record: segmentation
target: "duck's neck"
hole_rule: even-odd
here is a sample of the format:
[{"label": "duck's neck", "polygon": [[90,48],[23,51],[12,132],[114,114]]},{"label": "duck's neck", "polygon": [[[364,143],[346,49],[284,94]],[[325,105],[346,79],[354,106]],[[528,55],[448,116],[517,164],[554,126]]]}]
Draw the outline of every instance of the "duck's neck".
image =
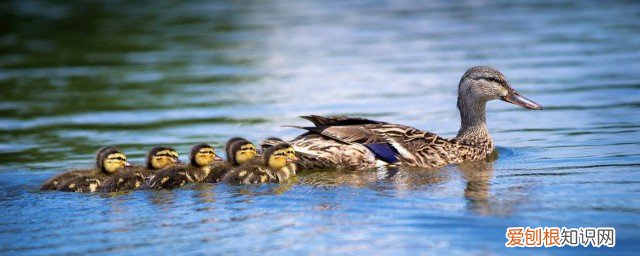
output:
[{"label": "duck's neck", "polygon": [[461,127],[456,137],[457,140],[469,143],[475,143],[492,142],[492,139],[489,133],[486,123],[486,101],[474,101],[472,102],[459,98],[457,104],[460,112],[461,120]]}]

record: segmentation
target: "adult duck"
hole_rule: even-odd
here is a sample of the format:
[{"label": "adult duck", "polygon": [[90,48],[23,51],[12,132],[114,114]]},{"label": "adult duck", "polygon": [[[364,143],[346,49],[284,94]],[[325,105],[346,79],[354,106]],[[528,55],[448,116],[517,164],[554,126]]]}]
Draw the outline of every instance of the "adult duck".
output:
[{"label": "adult duck", "polygon": [[502,73],[492,67],[478,66],[467,70],[459,81],[457,106],[461,117],[461,127],[456,137],[451,139],[444,138],[432,133],[420,130],[409,126],[353,117],[339,116],[326,117],[313,115],[302,117],[314,123],[315,127],[298,127],[308,131],[291,141],[299,157],[298,168],[307,169],[370,169],[382,164],[436,168],[469,160],[477,160],[484,159],[494,151],[494,144],[487,127],[485,105],[490,100],[502,100],[529,109],[541,110],[542,106],[522,96],[511,87]]}]

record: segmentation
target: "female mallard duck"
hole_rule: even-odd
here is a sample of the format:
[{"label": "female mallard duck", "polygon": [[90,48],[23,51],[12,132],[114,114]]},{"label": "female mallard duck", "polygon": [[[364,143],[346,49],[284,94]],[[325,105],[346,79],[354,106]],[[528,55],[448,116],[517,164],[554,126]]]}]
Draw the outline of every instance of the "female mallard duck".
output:
[{"label": "female mallard duck", "polygon": [[130,166],[125,155],[117,149],[113,147],[109,147],[105,150],[101,150],[97,157],[96,168],[84,171],[76,176],[75,175],[67,176],[69,178],[61,179],[58,182],[57,190],[71,192],[94,192],[101,186],[104,180],[115,174],[127,166]]},{"label": "female mallard duck", "polygon": [[486,125],[485,106],[488,101],[499,99],[529,109],[543,109],[540,105],[522,96],[509,85],[502,73],[490,67],[479,66],[468,69],[459,82],[457,104],[461,118],[461,127],[456,137],[452,139],[443,138],[433,133],[422,131],[412,127],[359,118],[354,118],[341,116],[335,117],[309,116],[302,117],[314,123],[316,127],[298,127],[308,131],[290,142],[298,152],[299,166],[305,169],[340,168],[349,169],[369,169],[375,167],[378,160],[383,164],[390,164],[431,168],[437,168],[449,164],[459,163],[463,161],[484,159],[494,151],[494,144]]},{"label": "female mallard duck", "polygon": [[207,144],[198,144],[191,149],[190,156],[190,165],[175,165],[162,169],[150,179],[147,187],[157,189],[170,189],[183,186],[188,183],[202,182],[210,173],[212,164],[217,161],[222,163],[222,159],[215,154],[214,148]]},{"label": "female mallard duck", "polygon": [[104,181],[100,191],[105,192],[116,192],[132,190],[140,187],[144,184],[146,179],[148,179],[152,176],[159,170],[172,165],[181,163],[177,151],[170,147],[164,146],[159,146],[151,149],[147,155],[146,160],[146,166],[133,166],[127,167],[119,173],[113,175]]},{"label": "female mallard duck", "polygon": [[69,171],[59,174],[48,180],[41,186],[40,190],[56,190],[61,183],[65,183],[70,180],[90,173],[95,170],[98,166],[102,165],[103,154],[108,151],[117,150],[117,148],[113,146],[107,146],[100,149],[96,153],[95,161],[96,163],[96,168],[89,169],[73,170]]},{"label": "female mallard duck", "polygon": [[228,172],[234,167],[242,165],[252,161],[252,160],[256,159],[257,153],[256,147],[249,141],[243,138],[235,137],[230,139],[225,146],[225,149],[227,160],[226,162],[217,162],[212,165],[212,169],[209,175],[204,182],[211,183],[215,183],[220,181],[224,176]]},{"label": "female mallard duck", "polygon": [[292,146],[287,143],[281,143],[274,146],[267,148],[263,154],[262,161],[253,161],[247,164],[233,168],[230,172],[225,175],[222,180],[225,182],[233,184],[252,184],[270,182],[279,183],[283,182],[292,176],[289,167],[289,163],[292,163],[294,160],[287,157],[287,149]]}]

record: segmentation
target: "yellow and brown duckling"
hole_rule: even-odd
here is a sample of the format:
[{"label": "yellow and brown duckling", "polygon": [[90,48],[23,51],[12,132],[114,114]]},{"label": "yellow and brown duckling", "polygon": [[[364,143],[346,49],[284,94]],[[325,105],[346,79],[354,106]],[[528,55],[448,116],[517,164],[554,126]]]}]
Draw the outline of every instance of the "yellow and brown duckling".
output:
[{"label": "yellow and brown duckling", "polygon": [[257,158],[258,154],[257,150],[254,144],[243,138],[235,137],[230,139],[225,146],[225,151],[227,159],[225,162],[217,162],[212,165],[212,169],[209,175],[204,182],[211,183],[215,183],[221,181],[225,174],[229,172],[234,167],[243,165],[253,161],[261,161]]},{"label": "yellow and brown duckling", "polygon": [[244,165],[233,168],[232,170],[223,177],[223,181],[232,184],[253,184],[270,182],[277,183],[283,182],[291,177],[292,173],[288,165],[296,160],[287,157],[287,149],[292,146],[287,143],[281,143],[267,148],[263,154],[262,161],[253,161]]},{"label": "yellow and brown duckling", "polygon": [[93,192],[100,188],[104,180],[120,171],[125,167],[130,166],[125,155],[120,151],[114,147],[108,147],[108,148],[101,150],[97,155],[96,167],[92,169],[83,171],[82,173],[74,177],[70,176],[67,178],[58,180],[57,190],[71,192]]},{"label": "yellow and brown duckling", "polygon": [[120,172],[105,180],[101,188],[101,192],[115,192],[126,191],[140,188],[144,184],[146,180],[150,178],[159,170],[176,164],[180,164],[179,155],[177,151],[170,147],[164,146],[159,146],[151,149],[146,158],[146,166],[133,166],[127,167]]},{"label": "yellow and brown duckling", "polygon": [[59,185],[62,183],[65,183],[70,180],[87,174],[94,170],[100,165],[102,154],[112,149],[118,149],[113,146],[107,146],[102,148],[96,152],[95,160],[96,164],[96,168],[88,169],[71,170],[57,175],[43,183],[40,190],[57,190]]},{"label": "yellow and brown duckling", "polygon": [[222,162],[222,159],[215,154],[214,148],[207,144],[198,144],[192,148],[190,155],[190,165],[176,165],[170,166],[159,171],[150,180],[147,186],[148,188],[161,189],[170,189],[183,186],[188,183],[195,183],[204,181],[211,171],[211,166],[216,162]]},{"label": "yellow and brown duckling", "polygon": [[[295,176],[297,171],[297,165],[298,164],[294,163],[298,161],[295,150],[292,145],[290,147],[286,149],[286,154],[288,158],[293,160],[294,162],[289,163],[289,171],[291,172],[291,176]],[[264,139],[261,143],[261,147],[263,152],[268,148],[274,145],[276,145],[282,143],[286,143],[285,141],[279,138],[275,137],[271,137]]]}]

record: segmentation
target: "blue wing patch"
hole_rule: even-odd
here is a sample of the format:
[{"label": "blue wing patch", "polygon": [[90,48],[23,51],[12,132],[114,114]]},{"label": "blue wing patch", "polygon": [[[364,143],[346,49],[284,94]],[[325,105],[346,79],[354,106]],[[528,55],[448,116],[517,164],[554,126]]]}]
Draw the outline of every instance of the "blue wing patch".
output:
[{"label": "blue wing patch", "polygon": [[365,144],[366,147],[372,151],[377,158],[385,162],[393,164],[394,163],[398,162],[397,153],[397,152],[392,146],[387,143],[372,143],[370,144]]}]

